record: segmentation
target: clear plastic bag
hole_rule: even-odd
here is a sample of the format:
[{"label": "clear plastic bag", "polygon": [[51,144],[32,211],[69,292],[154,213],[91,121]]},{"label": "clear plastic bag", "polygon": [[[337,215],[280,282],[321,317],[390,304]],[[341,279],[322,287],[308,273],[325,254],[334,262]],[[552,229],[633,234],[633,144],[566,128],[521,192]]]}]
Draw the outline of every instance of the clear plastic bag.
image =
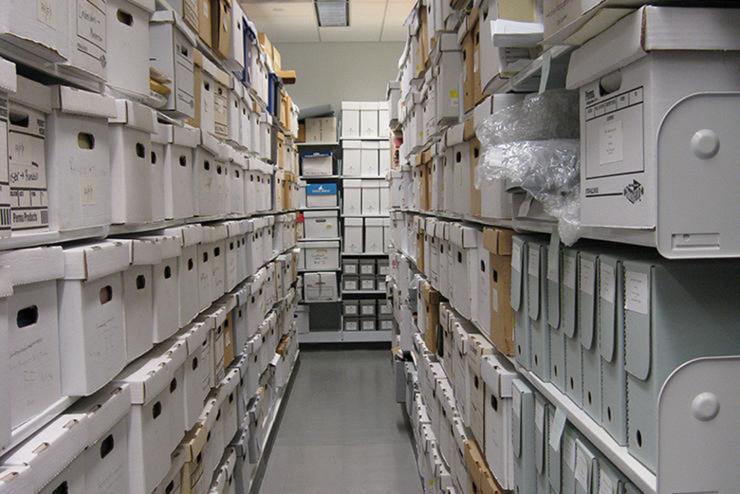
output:
[{"label": "clear plastic bag", "polygon": [[557,90],[531,96],[520,103],[505,108],[493,114],[479,126],[476,132],[482,146],[482,153],[477,170],[476,186],[485,181],[504,180],[526,191],[542,204],[546,212],[558,219],[560,235],[564,243],[571,244],[578,239],[580,208],[579,188],[580,152],[578,106],[578,94],[573,91]]}]

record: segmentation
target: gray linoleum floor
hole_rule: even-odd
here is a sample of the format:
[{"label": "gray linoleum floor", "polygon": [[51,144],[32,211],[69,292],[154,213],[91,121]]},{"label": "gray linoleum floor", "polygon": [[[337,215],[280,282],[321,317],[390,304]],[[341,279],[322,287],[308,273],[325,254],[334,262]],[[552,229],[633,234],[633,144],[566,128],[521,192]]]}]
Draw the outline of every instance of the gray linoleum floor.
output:
[{"label": "gray linoleum floor", "polygon": [[298,371],[267,466],[261,487],[260,494],[416,494],[422,492],[414,455],[401,408],[395,401],[389,350],[312,350],[303,348],[301,352]]}]

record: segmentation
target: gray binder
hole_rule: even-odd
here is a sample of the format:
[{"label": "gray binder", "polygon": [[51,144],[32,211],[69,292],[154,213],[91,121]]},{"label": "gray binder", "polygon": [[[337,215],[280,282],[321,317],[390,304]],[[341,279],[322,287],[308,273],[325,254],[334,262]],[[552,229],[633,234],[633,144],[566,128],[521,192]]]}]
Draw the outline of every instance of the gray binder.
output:
[{"label": "gray binder", "polygon": [[578,268],[579,278],[578,303],[577,301],[579,337],[582,347],[583,383],[582,407],[596,422],[601,423],[601,360],[598,346],[599,342],[596,330],[596,310],[599,293],[598,289],[599,285],[598,273],[599,267],[599,255],[593,252],[585,251],[580,251]]},{"label": "gray binder", "polygon": [[530,335],[529,326],[527,287],[527,277],[528,255],[526,238],[518,235],[512,238],[512,262],[511,285],[511,304],[514,311],[514,322],[515,358],[526,370],[531,368],[530,351]]},{"label": "gray binder", "polygon": [[543,240],[527,239],[527,285],[530,338],[530,360],[532,372],[545,382],[550,382],[550,338],[547,315],[547,265],[548,243]]},{"label": "gray binder", "polygon": [[562,252],[559,244],[554,246],[551,244],[548,249],[547,278],[547,303],[548,325],[550,336],[550,381],[564,394],[566,390],[565,381],[565,335],[562,328],[561,318],[562,310]]},{"label": "gray binder", "polygon": [[565,338],[565,372],[566,394],[577,406],[582,406],[582,347],[578,336],[577,319],[578,264],[577,259],[578,253],[576,249],[566,248],[563,253],[563,281],[562,290],[563,298],[562,325]]},{"label": "gray binder", "polygon": [[535,472],[534,431],[534,396],[532,391],[525,382],[515,378],[512,382],[512,447],[514,455],[514,492],[520,494],[535,493],[537,484]]}]

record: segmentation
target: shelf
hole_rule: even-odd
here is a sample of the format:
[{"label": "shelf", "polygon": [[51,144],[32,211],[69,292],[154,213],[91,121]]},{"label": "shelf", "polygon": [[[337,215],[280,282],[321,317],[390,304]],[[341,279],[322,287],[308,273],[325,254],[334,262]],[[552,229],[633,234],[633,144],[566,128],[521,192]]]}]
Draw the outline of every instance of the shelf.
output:
[{"label": "shelf", "polygon": [[331,207],[313,207],[299,208],[299,211],[312,211],[333,210],[340,210],[340,206],[335,206]]},{"label": "shelf", "polygon": [[344,136],[340,137],[341,142],[342,141],[378,141],[389,140],[390,138],[389,136],[381,137],[382,136],[366,137],[345,137]]},{"label": "shelf", "polygon": [[334,241],[341,241],[341,238],[337,237],[338,238],[304,238],[298,239],[298,242],[313,242]]},{"label": "shelf", "polygon": [[330,272],[342,272],[341,268],[336,269],[298,269],[297,272],[300,273],[309,273]]},{"label": "shelf", "polygon": [[389,218],[391,214],[377,215],[348,215],[342,214],[343,219],[344,218]]},{"label": "shelf", "polygon": [[313,332],[298,334],[298,338],[299,344],[304,343],[337,343],[342,342],[342,331],[317,331]]},{"label": "shelf", "polygon": [[363,180],[386,180],[386,176],[382,176],[378,175],[377,176],[367,175],[355,176],[341,175],[341,178],[347,180],[352,180],[356,179]]},{"label": "shelf", "polygon": [[301,301],[297,303],[300,305],[304,305],[321,304],[340,303],[343,301],[340,299],[334,299],[336,300],[318,301]]},{"label": "shelf", "polygon": [[371,342],[391,342],[392,338],[392,331],[343,331],[342,341],[350,343]]},{"label": "shelf", "polygon": [[305,180],[335,180],[340,178],[340,175],[336,175],[316,176],[309,176],[301,175],[298,179]]},{"label": "shelf", "polygon": [[316,146],[317,147],[339,146],[339,142],[324,142],[320,143],[308,142],[299,142],[301,143],[296,143],[297,146],[301,147],[305,146],[306,147]]},{"label": "shelf", "polygon": [[340,254],[343,257],[385,257],[389,255],[389,253],[344,253],[344,252]]},{"label": "shelf", "polygon": [[350,291],[342,290],[342,295],[386,295],[386,290],[368,290]]}]

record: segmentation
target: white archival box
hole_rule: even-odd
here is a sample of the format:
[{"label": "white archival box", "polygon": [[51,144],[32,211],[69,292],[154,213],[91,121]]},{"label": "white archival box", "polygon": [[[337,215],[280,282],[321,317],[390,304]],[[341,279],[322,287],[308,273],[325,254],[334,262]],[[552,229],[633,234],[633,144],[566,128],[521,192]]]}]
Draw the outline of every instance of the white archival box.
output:
[{"label": "white archival box", "polygon": [[65,414],[84,414],[84,426],[86,430],[86,450],[81,454],[84,458],[86,491],[101,492],[125,492],[129,491],[128,474],[128,439],[131,402],[131,393],[128,385],[109,384],[93,395],[76,402]]},{"label": "white archival box", "polygon": [[65,248],[65,279],[58,282],[59,305],[59,326],[62,381],[62,393],[71,396],[86,396],[98,390],[125,367],[125,349],[122,272],[129,267],[129,247],[121,242],[107,241]]},{"label": "white archival box", "polygon": [[[665,257],[722,257],[739,255],[740,243],[733,219],[737,212],[737,202],[730,191],[737,188],[738,178],[733,166],[736,142],[719,139],[722,130],[736,125],[737,112],[725,113],[723,109],[737,105],[739,76],[733,68],[740,59],[740,44],[734,28],[740,20],[740,12],[733,9],[694,9],[646,6],[625,17],[574,52],[569,64],[567,88],[580,88],[581,140],[581,221],[584,226],[620,228],[635,231],[656,229],[656,245]],[[686,201],[686,197],[711,197],[713,201]]]},{"label": "white archival box", "polygon": [[69,29],[69,9],[70,0],[64,0],[60,2],[45,2],[38,5],[38,10],[35,16],[31,14],[27,4],[8,0],[3,3],[0,18],[0,29],[2,42],[31,53],[35,57],[39,57],[49,62],[56,63],[63,62],[67,56],[67,52],[69,45],[68,37]]},{"label": "white archival box", "polygon": [[374,177],[379,175],[379,141],[361,141],[361,175],[365,176]]},{"label": "white archival box", "polygon": [[494,355],[490,355],[483,358],[481,364],[481,374],[486,386],[486,397],[484,401],[485,413],[485,453],[486,459],[496,479],[505,490],[514,486],[513,474],[512,423],[512,411],[511,404],[512,392],[511,385],[512,379],[516,377],[516,372],[510,364]]},{"label": "white archival box", "polygon": [[178,328],[182,328],[195,318],[200,310],[198,291],[199,284],[197,246],[201,243],[203,236],[203,230],[201,225],[187,225],[179,227],[164,229],[164,235],[177,237],[181,248],[181,252],[177,259],[178,297]]},{"label": "white archival box", "polygon": [[359,102],[360,110],[360,136],[363,138],[373,138],[378,137],[378,102]]},{"label": "white archival box", "polygon": [[363,241],[363,218],[353,217],[348,217],[344,219],[344,247],[343,249],[345,253],[362,253],[364,248]]},{"label": "white archival box", "polygon": [[123,273],[124,330],[126,345],[126,362],[130,363],[151,349],[153,345],[153,323],[154,315],[153,302],[154,298],[152,266],[159,264],[162,260],[160,247],[152,240],[140,239],[132,240],[115,240],[128,246],[129,252],[129,267]]},{"label": "white archival box", "polygon": [[128,383],[131,391],[131,417],[128,437],[129,443],[129,484],[131,489],[140,492],[150,492],[160,483],[169,470],[172,438],[172,424],[170,406],[175,407],[167,398],[176,372],[185,360],[187,352],[185,344],[177,345],[177,351],[166,358],[159,356],[152,358],[145,357],[138,360],[115,379],[116,383]]},{"label": "white archival box", "polygon": [[362,147],[363,141],[355,140],[344,140],[342,143],[343,152],[342,153],[342,174],[347,177],[360,176],[362,175]]},{"label": "white archival box", "polygon": [[241,107],[244,103],[244,93],[245,89],[241,82],[238,78],[232,77],[232,88],[228,93],[228,135],[227,139],[232,146],[241,148],[246,146],[242,141],[242,129],[241,129],[243,117],[247,112]]},{"label": "white archival box", "polygon": [[357,102],[343,101],[341,104],[341,138],[344,139],[360,138],[361,134],[360,119],[361,102]]},{"label": "white archival box", "polygon": [[187,326],[177,335],[178,339],[185,342],[187,350],[184,378],[184,406],[185,426],[186,430],[191,430],[199,416],[206,398],[210,390],[210,348],[208,340],[208,336],[215,324],[215,320],[196,321]]},{"label": "white archival box", "polygon": [[141,97],[149,95],[149,57],[150,51],[149,24],[150,16],[155,10],[155,0],[107,0],[106,25],[105,31],[107,48],[107,57],[106,73],[107,83],[110,87],[125,93],[131,93]]},{"label": "white archival box", "polygon": [[304,217],[304,232],[305,238],[315,239],[336,238],[340,237],[339,228],[339,224],[338,211],[334,210],[326,210],[324,211],[305,211],[303,215]]},{"label": "white archival box", "polygon": [[217,172],[220,166],[223,175],[223,165],[218,163],[218,159],[224,155],[225,146],[218,142],[215,137],[201,129],[200,143],[195,150],[194,171],[194,177],[196,213],[201,216],[212,216],[220,213],[218,205],[222,198],[218,196],[225,191],[218,186],[226,183],[219,180]]},{"label": "white archival box", "polygon": [[105,225],[111,223],[111,204],[108,198],[111,193],[111,177],[107,118],[115,117],[117,113],[114,99],[109,97],[64,86],[57,86],[52,89],[52,111],[47,118],[45,146],[48,159],[47,180],[49,190],[50,226],[52,230],[65,231]]},{"label": "white archival box", "polygon": [[154,131],[155,115],[153,111],[144,105],[127,100],[117,99],[116,104],[117,116],[109,119],[110,140],[111,187],[110,199],[112,203],[112,222],[117,223],[145,223],[151,221],[152,215],[150,183],[151,173],[150,157],[151,135]]},{"label": "white archival box", "polygon": [[346,180],[343,181],[343,189],[344,193],[343,198],[343,213],[345,216],[350,215],[358,215],[362,214],[362,187],[363,181],[359,180]]},{"label": "white archival box", "polygon": [[306,273],[303,275],[304,281],[304,297],[306,301],[332,301],[338,299],[337,280],[336,272],[314,272],[312,273]]},{"label": "white archival box", "polygon": [[151,66],[163,74],[171,81],[169,85],[171,91],[167,98],[167,104],[162,110],[176,116],[192,118],[195,114],[194,83],[194,50],[197,43],[194,34],[185,25],[181,17],[173,11],[165,10],[160,10],[153,13],[150,20],[149,29],[150,43],[149,50]]},{"label": "white archival box", "polygon": [[380,214],[381,210],[380,201],[380,190],[381,186],[384,181],[378,180],[363,180],[361,184],[362,193],[361,210],[361,214],[371,216]]},{"label": "white archival box", "polygon": [[339,241],[319,241],[317,242],[311,241],[309,242],[299,242],[299,246],[301,250],[301,261],[299,264],[299,269],[312,270],[339,270]]},{"label": "white archival box", "polygon": [[163,193],[165,188],[165,152],[169,130],[168,125],[155,121],[153,134],[151,136],[150,161],[151,166],[150,185],[151,209],[152,207],[151,217],[152,221],[163,221],[165,218],[165,194]]},{"label": "white archival box", "polygon": [[11,443],[11,416],[10,393],[10,367],[9,362],[8,325],[1,322],[7,320],[8,316],[7,298],[13,295],[12,276],[10,266],[0,265],[0,382],[0,424],[0,451],[4,452],[6,447]]},{"label": "white archival box", "polygon": [[195,194],[193,165],[194,155],[194,150],[200,142],[200,130],[187,126],[181,127],[167,124],[168,141],[165,147],[165,156],[164,160],[165,174],[164,192],[165,200],[165,218],[170,219],[178,219],[189,218],[195,215],[194,194]]},{"label": "white archival box", "polygon": [[64,257],[61,247],[41,247],[0,253],[0,263],[10,269],[9,277],[13,285],[12,295],[6,296],[7,314],[2,314],[5,319],[0,323],[7,328],[7,341],[4,345],[8,352],[7,363],[10,373],[7,379],[10,384],[8,397],[11,429],[17,429],[36,416],[41,415],[64,398],[61,387],[57,281],[64,277]]},{"label": "white archival box", "polygon": [[230,38],[231,42],[229,57],[226,58],[225,63],[228,68],[237,75],[241,75],[245,67],[246,62],[245,57],[245,39],[248,35],[247,33],[249,29],[248,20],[245,16],[242,9],[238,3],[232,3],[231,8],[232,9],[231,16],[232,21]]},{"label": "white archival box", "polygon": [[364,252],[371,253],[379,253],[384,252],[383,239],[383,218],[365,218],[365,231]]}]

